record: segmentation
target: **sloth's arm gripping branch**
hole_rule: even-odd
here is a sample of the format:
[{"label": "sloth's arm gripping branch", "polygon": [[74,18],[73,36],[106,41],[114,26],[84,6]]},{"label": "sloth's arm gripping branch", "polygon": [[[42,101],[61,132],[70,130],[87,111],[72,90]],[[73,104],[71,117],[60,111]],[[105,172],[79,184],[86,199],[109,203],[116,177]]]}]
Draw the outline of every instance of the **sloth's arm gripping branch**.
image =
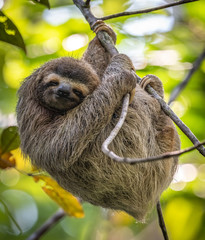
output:
[{"label": "sloth's arm gripping branch", "polygon": [[[198,139],[196,137],[191,131],[178,117],[156,92],[151,86],[147,85],[146,91],[158,100],[163,110],[175,123],[182,131],[191,141],[194,145],[197,145],[197,149],[204,157],[205,155],[205,149],[204,147],[199,145],[200,143]],[[87,6],[85,7],[84,1],[80,0],[73,0],[74,4],[79,8],[91,27],[98,19],[94,17],[90,10],[91,9]],[[114,45],[110,44],[111,41],[107,41],[105,37],[105,33],[100,31],[97,35],[102,44],[112,55],[116,53],[117,51]],[[136,80],[137,78],[139,82],[141,79],[136,75]]]},{"label": "sloth's arm gripping branch", "polygon": [[[83,101],[81,105],[72,111],[68,112],[67,117],[67,121],[65,121],[65,125],[64,129],[65,139],[67,135],[68,145],[70,147],[69,154],[69,161],[74,161],[80,156],[89,143],[93,141],[94,139],[100,132],[111,120],[116,108],[120,106],[123,98],[127,93],[131,92],[136,85],[136,80],[134,76],[131,71],[132,67],[132,64],[129,58],[126,55],[120,54],[113,57],[110,64],[106,70],[102,82],[96,90]],[[76,128],[71,128],[74,124]],[[79,141],[81,144],[79,147]],[[77,153],[79,156],[76,156]]]}]

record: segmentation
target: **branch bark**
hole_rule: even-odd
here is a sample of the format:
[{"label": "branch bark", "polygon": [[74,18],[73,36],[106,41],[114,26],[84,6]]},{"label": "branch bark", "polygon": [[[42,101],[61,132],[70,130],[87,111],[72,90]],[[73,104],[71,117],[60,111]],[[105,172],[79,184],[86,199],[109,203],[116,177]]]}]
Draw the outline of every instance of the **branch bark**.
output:
[{"label": "branch bark", "polygon": [[193,66],[185,78],[179,85],[175,87],[171,94],[168,104],[169,105],[177,98],[180,93],[186,86],[190,80],[195,71],[199,68],[201,64],[205,57],[205,47],[203,51],[194,63]]},{"label": "branch bark", "polygon": [[79,9],[82,13],[85,18],[89,24],[92,30],[92,28],[93,24],[97,22],[95,21],[99,20],[91,13],[89,5],[90,1],[83,2],[85,1],[81,0],[73,0],[73,2]]},{"label": "branch bark", "polygon": [[50,218],[35,232],[26,239],[27,240],[36,240],[40,239],[40,237],[44,234],[53,226],[59,222],[62,218],[66,216],[66,213],[61,209],[59,210]]}]

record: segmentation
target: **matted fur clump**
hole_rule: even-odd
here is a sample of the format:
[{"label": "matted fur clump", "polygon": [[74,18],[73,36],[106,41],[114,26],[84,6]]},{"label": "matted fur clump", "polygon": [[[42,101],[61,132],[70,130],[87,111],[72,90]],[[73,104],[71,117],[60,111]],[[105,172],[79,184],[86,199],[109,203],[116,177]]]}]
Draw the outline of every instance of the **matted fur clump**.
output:
[{"label": "matted fur clump", "polygon": [[[171,181],[177,165],[177,158],[171,158],[166,160],[132,165],[116,162],[103,154],[101,150],[102,144],[114,127],[120,115],[123,96],[136,86],[136,93],[134,99],[130,105],[126,119],[120,132],[111,144],[110,149],[120,156],[135,158],[148,157],[179,149],[179,138],[172,121],[163,113],[158,102],[148,94],[137,83],[131,72],[132,64],[127,56],[120,54],[110,59],[109,55],[95,38],[90,44],[86,52],[81,60],[76,60],[69,58],[62,58],[51,61],[45,64],[24,81],[19,91],[19,99],[17,107],[17,117],[21,140],[21,147],[25,155],[29,156],[33,164],[45,170],[58,181],[61,186],[70,192],[86,201],[96,205],[117,210],[124,210],[138,220],[143,221],[148,211],[155,205],[164,189],[166,189]],[[83,96],[75,107],[65,109],[61,111],[57,109],[52,109],[49,105],[53,98],[53,95],[48,102],[44,100],[52,93],[45,89],[49,83],[49,76],[57,76],[58,82],[58,87],[53,84],[51,88],[53,92],[59,91],[59,86],[67,81],[73,90],[76,85],[82,89],[86,88],[87,94]],[[147,78],[150,83],[161,96],[163,95],[163,88],[160,80],[151,74]],[[77,78],[73,72],[78,73],[79,68],[80,73]],[[44,96],[44,91],[48,91],[48,95]],[[72,100],[66,97],[66,101]]]}]

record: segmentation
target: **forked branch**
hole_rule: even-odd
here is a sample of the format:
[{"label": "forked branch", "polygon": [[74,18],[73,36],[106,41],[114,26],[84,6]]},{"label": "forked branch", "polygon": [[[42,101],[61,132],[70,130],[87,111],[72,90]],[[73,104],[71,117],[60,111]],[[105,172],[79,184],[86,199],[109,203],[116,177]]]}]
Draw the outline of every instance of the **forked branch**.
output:
[{"label": "forked branch", "polygon": [[147,162],[162,160],[165,160],[171,157],[179,156],[185,153],[192,151],[197,148],[198,148],[203,145],[205,145],[205,141],[204,141],[200,143],[200,142],[194,146],[184,149],[166,153],[156,156],[145,158],[139,158],[135,159],[133,158],[129,158],[121,157],[115,154],[113,151],[109,150],[109,145],[114,139],[118,133],[122,126],[125,120],[127,114],[129,103],[129,94],[127,94],[124,99],[123,102],[122,111],[119,119],[115,127],[111,132],[109,136],[104,142],[102,146],[102,151],[108,156],[112,159],[118,162],[128,163],[131,164],[135,164]]},{"label": "forked branch", "polygon": [[[196,147],[197,150],[204,156],[205,156],[205,149],[202,144],[200,146],[200,142],[187,126],[182,122],[166,103],[157,93],[150,85],[147,85],[146,90],[146,91],[159,101],[160,105],[163,110],[175,123],[182,131],[191,141]],[[92,30],[92,27],[95,23],[95,27],[98,20],[96,17],[95,18],[88,7],[85,7],[85,2],[82,0],[73,0],[74,4],[79,8],[89,24]],[[109,37],[107,33],[103,31],[104,32],[98,32],[98,37],[102,44],[111,55],[115,54],[118,52],[114,45],[110,44],[113,40],[108,41]],[[141,80],[139,76],[136,75],[137,82]]]},{"label": "forked branch", "polygon": [[[150,9],[143,10],[132,12],[119,13],[118,15],[113,15],[101,18],[97,18],[91,13],[90,8],[90,0],[82,1],[84,0],[73,0],[74,4],[79,8],[92,29],[92,26],[99,20],[105,20],[122,16],[145,13],[178,5],[190,2],[198,1],[196,0],[183,0],[169,4]],[[202,145],[198,140],[183,122],[179,119],[159,96],[154,90],[154,89],[149,86],[145,89],[160,102],[162,108],[165,112],[179,127],[189,138],[195,145],[192,149],[197,148],[205,157],[205,150]],[[47,221],[46,221],[44,225],[26,240],[37,240],[55,224],[61,219],[65,216],[65,213],[62,209],[55,214]],[[98,37],[104,47],[109,51],[111,55],[117,54],[117,49],[110,43],[113,41],[109,41],[109,35],[105,32],[99,32]],[[169,239],[168,238],[167,234],[162,215],[161,215],[161,209],[159,203],[158,203],[157,207],[160,225],[162,229],[165,240]],[[125,100],[124,98],[123,106],[121,125],[122,125],[126,116],[128,108],[129,102],[129,94],[127,94]],[[108,148],[110,139],[113,140],[112,136],[109,136],[109,141],[107,139],[108,145],[106,142]],[[166,155],[164,158],[171,156],[178,156],[176,155]],[[140,81],[140,78],[136,75],[137,80]],[[149,161],[149,159],[142,160],[145,162]],[[120,130],[120,126],[115,126],[118,127],[118,131]],[[174,154],[181,154],[175,152]]]},{"label": "forked branch", "polygon": [[116,161],[121,162],[133,164],[136,164],[146,162],[162,160],[166,160],[168,158],[182,155],[183,154],[194,150],[199,147],[203,145],[205,145],[205,141],[197,143],[195,146],[187,148],[183,150],[181,150],[165,153],[160,155],[147,158],[143,158],[133,159],[129,158],[121,157],[117,155],[112,151],[109,150],[109,145],[114,139],[116,137],[124,122],[128,111],[129,101],[129,94],[127,94],[124,98],[122,107],[122,111],[119,119],[115,127],[111,132],[109,136],[104,142],[102,146],[102,151],[108,156],[112,159]]}]

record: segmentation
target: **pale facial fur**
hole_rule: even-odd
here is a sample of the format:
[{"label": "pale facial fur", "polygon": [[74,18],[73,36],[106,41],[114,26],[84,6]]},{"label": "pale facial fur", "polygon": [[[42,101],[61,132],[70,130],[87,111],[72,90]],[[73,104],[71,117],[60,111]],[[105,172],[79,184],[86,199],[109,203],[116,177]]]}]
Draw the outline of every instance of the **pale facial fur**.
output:
[{"label": "pale facial fur", "polygon": [[42,101],[48,108],[64,112],[73,108],[80,104],[87,95],[91,94],[91,92],[86,85],[79,82],[76,82],[69,78],[63,77],[60,76],[54,73],[51,73],[43,79],[40,88],[44,89],[44,91],[42,95]]}]

